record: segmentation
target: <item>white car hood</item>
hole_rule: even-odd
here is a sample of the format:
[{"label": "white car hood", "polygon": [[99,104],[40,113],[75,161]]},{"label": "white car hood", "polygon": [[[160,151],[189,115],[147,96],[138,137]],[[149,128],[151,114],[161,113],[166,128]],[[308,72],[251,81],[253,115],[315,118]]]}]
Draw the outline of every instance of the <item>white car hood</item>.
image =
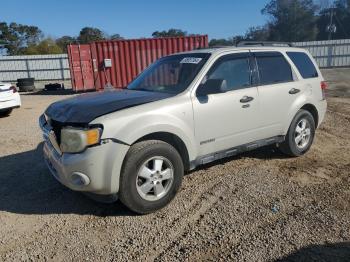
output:
[{"label": "white car hood", "polygon": [[12,85],[9,83],[4,83],[0,82],[0,90],[9,90],[9,89]]}]

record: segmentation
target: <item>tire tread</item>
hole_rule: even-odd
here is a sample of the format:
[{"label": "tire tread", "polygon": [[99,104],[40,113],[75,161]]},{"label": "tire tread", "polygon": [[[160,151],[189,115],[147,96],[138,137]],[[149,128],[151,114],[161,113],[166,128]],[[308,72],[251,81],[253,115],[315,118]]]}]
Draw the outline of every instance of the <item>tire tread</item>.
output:
[{"label": "tire tread", "polygon": [[[152,208],[144,206],[140,206],[140,203],[135,203],[132,194],[127,185],[127,179],[129,179],[129,172],[134,168],[136,163],[147,148],[151,150],[158,145],[165,146],[173,154],[177,155],[176,157],[180,160],[182,164],[180,172],[183,174],[183,165],[181,157],[178,152],[174,147],[167,143],[163,141],[159,140],[144,140],[146,141],[141,141],[131,146],[125,158],[120,177],[120,183],[119,198],[121,202],[131,210],[139,214],[145,214],[153,212],[167,205],[160,204],[160,207],[156,208]],[[164,197],[169,197],[169,202],[171,201],[174,195]],[[182,176],[178,179],[182,180]],[[163,197],[161,200],[163,201]]]}]

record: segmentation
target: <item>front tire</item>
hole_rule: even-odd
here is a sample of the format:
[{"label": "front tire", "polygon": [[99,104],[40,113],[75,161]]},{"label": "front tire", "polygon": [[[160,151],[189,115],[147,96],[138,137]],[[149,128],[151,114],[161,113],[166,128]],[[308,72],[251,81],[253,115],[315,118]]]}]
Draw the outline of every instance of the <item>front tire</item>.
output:
[{"label": "front tire", "polygon": [[120,179],[120,186],[119,195],[121,202],[134,212],[141,214],[151,213],[164,207],[174,198],[181,185],[184,172],[184,167],[182,159],[177,150],[172,146],[165,142],[157,140],[149,140],[137,143],[132,146],[127,154],[124,162]]},{"label": "front tire", "polygon": [[314,119],[312,115],[309,111],[303,110],[299,110],[292,121],[287,134],[284,142],[280,146],[280,150],[284,153],[290,156],[300,156],[306,153],[310,148],[313,142],[315,134],[315,123]]}]

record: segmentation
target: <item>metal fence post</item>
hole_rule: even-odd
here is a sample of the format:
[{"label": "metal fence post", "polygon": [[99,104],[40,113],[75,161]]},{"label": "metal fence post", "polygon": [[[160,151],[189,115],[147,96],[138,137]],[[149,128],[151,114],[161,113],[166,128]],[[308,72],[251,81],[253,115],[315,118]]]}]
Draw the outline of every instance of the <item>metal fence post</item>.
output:
[{"label": "metal fence post", "polygon": [[327,67],[332,67],[333,50],[333,45],[331,44],[330,44],[327,49],[328,49],[327,60]]},{"label": "metal fence post", "polygon": [[25,58],[26,69],[27,73],[27,77],[30,78],[31,76],[31,74],[29,64],[29,59],[27,58]]},{"label": "metal fence post", "polygon": [[62,80],[65,80],[64,75],[64,68],[63,64],[63,60],[62,56],[59,60],[61,72],[61,76]]}]

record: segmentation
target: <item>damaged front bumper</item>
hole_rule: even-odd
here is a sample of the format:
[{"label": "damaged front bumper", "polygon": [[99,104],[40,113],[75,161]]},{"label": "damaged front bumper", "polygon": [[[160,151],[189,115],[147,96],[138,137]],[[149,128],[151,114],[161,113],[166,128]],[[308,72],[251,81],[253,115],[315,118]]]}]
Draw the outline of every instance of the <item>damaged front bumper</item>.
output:
[{"label": "damaged front bumper", "polygon": [[39,120],[45,142],[43,149],[45,162],[54,177],[61,183],[72,190],[90,193],[89,195],[99,195],[99,197],[93,197],[102,201],[101,196],[116,195],[119,189],[119,179],[121,167],[125,156],[129,148],[128,145],[117,143],[110,140],[105,140],[100,145],[88,148],[84,152],[74,154],[61,152],[53,131],[43,114]]}]

